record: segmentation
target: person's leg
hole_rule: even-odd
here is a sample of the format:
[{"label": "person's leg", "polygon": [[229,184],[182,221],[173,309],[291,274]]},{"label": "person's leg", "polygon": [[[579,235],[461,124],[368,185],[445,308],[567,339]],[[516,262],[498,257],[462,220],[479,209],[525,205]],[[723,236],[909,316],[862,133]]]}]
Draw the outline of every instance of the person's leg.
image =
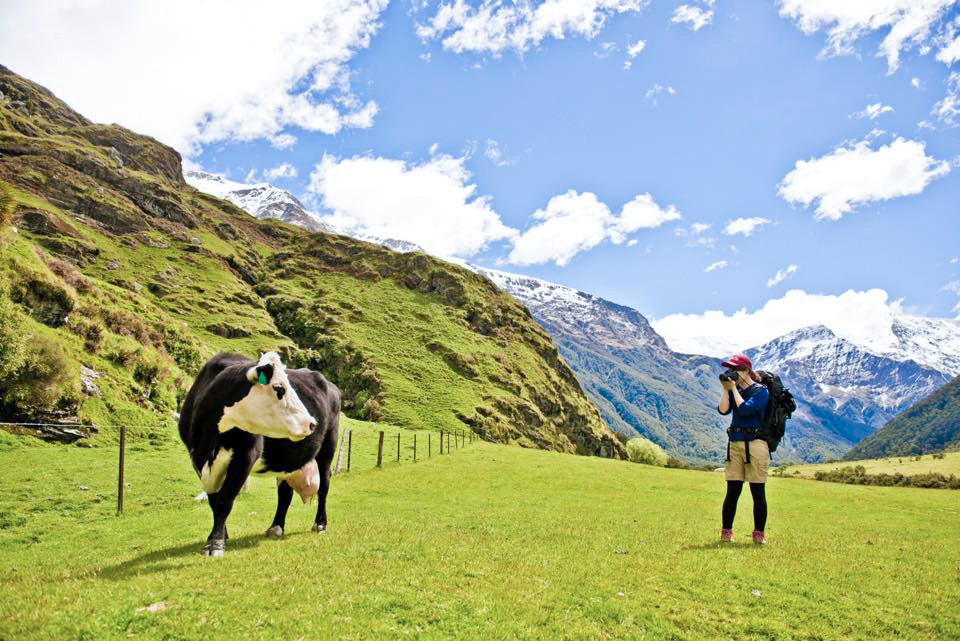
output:
[{"label": "person's leg", "polygon": [[722,526],[724,530],[731,530],[734,522],[738,500],[742,491],[743,481],[731,480],[727,480],[727,491],[722,510]]},{"label": "person's leg", "polygon": [[765,483],[756,483],[750,482],[750,488],[753,500],[754,529],[759,532],[764,532],[767,515],[767,505],[765,495]]}]

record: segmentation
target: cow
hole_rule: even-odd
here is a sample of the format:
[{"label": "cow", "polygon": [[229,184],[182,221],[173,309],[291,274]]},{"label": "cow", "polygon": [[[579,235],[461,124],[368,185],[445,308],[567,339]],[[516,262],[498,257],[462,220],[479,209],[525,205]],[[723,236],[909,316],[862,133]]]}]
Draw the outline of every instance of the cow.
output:
[{"label": "cow", "polygon": [[236,353],[221,353],[210,359],[200,370],[181,407],[179,431],[213,512],[213,527],[202,550],[203,555],[218,557],[223,555],[228,536],[226,522],[237,495],[251,474],[275,476],[277,480],[277,508],[272,524],[265,534],[269,538],[282,538],[286,515],[295,490],[305,502],[317,496],[318,508],[312,532],[324,532],[327,526],[326,501],[330,478],[330,467],[338,440],[340,391],[321,374],[308,369],[286,369],[277,353],[268,352],[256,362]]}]

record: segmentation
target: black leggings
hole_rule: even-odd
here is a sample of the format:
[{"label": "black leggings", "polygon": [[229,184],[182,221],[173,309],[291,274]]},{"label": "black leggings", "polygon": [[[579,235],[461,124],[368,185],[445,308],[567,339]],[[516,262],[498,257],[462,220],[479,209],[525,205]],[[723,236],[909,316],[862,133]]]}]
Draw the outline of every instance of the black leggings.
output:
[{"label": "black leggings", "polygon": [[[722,510],[722,528],[727,529],[732,529],[738,502],[744,481],[727,481],[727,491]],[[767,517],[767,508],[764,483],[749,483],[753,500],[754,528],[759,531],[763,531]]]}]

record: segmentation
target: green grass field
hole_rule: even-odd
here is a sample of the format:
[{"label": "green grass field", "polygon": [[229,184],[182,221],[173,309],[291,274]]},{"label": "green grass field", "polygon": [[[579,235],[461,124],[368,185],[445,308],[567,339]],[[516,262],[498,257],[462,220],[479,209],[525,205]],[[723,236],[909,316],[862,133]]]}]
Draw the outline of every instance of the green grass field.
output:
[{"label": "green grass field", "polygon": [[324,535],[309,532],[316,506],[293,503],[283,541],[262,538],[274,511],[274,482],[258,478],[234,507],[225,558],[201,558],[199,551],[212,522],[207,505],[193,500],[199,485],[182,448],[128,450],[125,514],[115,517],[116,450],[43,446],[0,451],[0,639],[204,639],[654,639],[960,639],[960,503],[951,491],[849,486],[776,477],[769,482],[768,546],[750,545],[750,498],[742,498],[734,545],[717,543],[723,476],[475,442],[453,452],[418,462],[395,462],[396,450],[382,469],[372,469],[376,428],[355,423],[353,472],[334,478],[329,503],[330,528]]},{"label": "green grass field", "polygon": [[786,465],[783,474],[805,478],[814,478],[817,471],[831,471],[839,468],[863,465],[867,473],[872,475],[884,473],[891,474],[915,475],[930,473],[938,473],[946,476],[953,475],[960,476],[960,452],[949,452],[944,454],[942,458],[936,458],[932,455],[891,457],[876,459],[856,461],[842,461],[831,463],[795,465]]}]

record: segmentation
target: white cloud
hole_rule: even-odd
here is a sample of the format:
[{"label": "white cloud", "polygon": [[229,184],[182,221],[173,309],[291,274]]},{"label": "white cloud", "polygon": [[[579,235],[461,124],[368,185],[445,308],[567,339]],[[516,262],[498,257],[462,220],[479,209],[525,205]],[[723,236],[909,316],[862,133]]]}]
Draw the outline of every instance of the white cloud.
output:
[{"label": "white cloud", "polygon": [[918,77],[913,77],[911,80],[911,85],[915,88],[921,88],[922,82]]},{"label": "white cloud", "polygon": [[616,14],[639,11],[648,0],[547,0],[535,5],[530,2],[520,2],[506,6],[497,0],[485,0],[477,7],[473,7],[463,0],[443,1],[433,17],[427,23],[418,25],[417,34],[424,41],[440,39],[444,48],[458,53],[469,52],[499,56],[509,48],[521,55],[547,38],[562,39],[569,35],[578,35],[591,39],[599,33],[608,17]]},{"label": "white cloud", "polygon": [[705,11],[697,7],[689,5],[681,5],[676,9],[670,22],[677,23],[688,23],[689,28],[696,32],[703,27],[712,23],[713,17],[713,11]]},{"label": "white cloud", "polygon": [[854,52],[853,44],[862,37],[875,31],[886,31],[877,55],[885,57],[890,71],[897,69],[901,53],[915,46],[924,47],[931,36],[931,27],[939,27],[942,16],[949,7],[955,4],[957,0],[780,0],[780,15],[794,20],[798,28],[809,35],[821,30],[826,30],[828,37],[824,55],[846,55]]},{"label": "white cloud", "polygon": [[955,264],[960,263],[960,258],[955,257],[950,260],[950,264]]},{"label": "white cloud", "polygon": [[598,58],[603,59],[608,57],[617,50],[617,46],[615,42],[605,42],[601,43],[598,50],[594,52],[594,56]]},{"label": "white cloud", "polygon": [[952,72],[947,79],[947,89],[945,97],[934,106],[932,113],[937,116],[940,121],[949,126],[957,126],[957,116],[960,115],[960,72]]},{"label": "white cloud", "polygon": [[326,0],[322,2],[282,2],[279,6],[254,0],[131,2],[124,0],[85,0],[81,2],[5,2],[0,27],[0,59],[17,72],[51,89],[78,111],[98,122],[114,122],[155,137],[191,156],[201,145],[217,141],[266,139],[279,148],[296,141],[282,130],[289,126],[332,134],[344,127],[369,127],[377,108],[375,102],[362,103],[351,94],[347,64],[358,51],[366,47],[379,26],[378,19],[388,0]]},{"label": "white cloud", "polygon": [[705,272],[709,272],[727,267],[728,264],[727,261],[718,261],[711,264],[703,270]]},{"label": "white cloud", "polygon": [[941,291],[946,291],[951,292],[956,294],[960,294],[960,280],[954,281],[948,283],[941,288]]},{"label": "white cloud", "polygon": [[497,166],[507,166],[515,163],[517,159],[504,159],[502,151],[497,140],[488,139],[486,143],[486,147],[484,155]]},{"label": "white cloud", "polygon": [[836,149],[832,154],[806,161],[797,161],[793,170],[785,176],[778,189],[779,195],[789,202],[808,206],[817,200],[816,218],[837,220],[861,204],[921,193],[928,183],[950,171],[949,163],[926,155],[924,142],[898,139],[873,151],[868,140]]},{"label": "white cloud", "polygon": [[655,106],[657,103],[657,96],[662,93],[666,92],[671,95],[675,95],[676,93],[675,89],[671,86],[664,86],[657,83],[645,93],[645,98],[652,101]]},{"label": "white cloud", "polygon": [[851,115],[850,118],[868,118],[872,120],[877,118],[880,115],[894,111],[892,107],[878,102],[867,106],[863,111]]},{"label": "white cloud", "polygon": [[265,170],[263,175],[269,180],[275,180],[281,178],[294,178],[298,176],[298,169],[289,163],[283,163],[276,167]]},{"label": "white cloud", "polygon": [[771,222],[769,219],[758,217],[752,217],[750,218],[738,218],[728,223],[724,230],[724,234],[729,235],[742,234],[747,237],[751,235],[758,227]]},{"label": "white cloud", "polygon": [[641,53],[646,48],[646,41],[641,40],[631,45],[628,39],[626,54],[627,52],[627,58],[624,63],[624,69],[631,69],[633,59]]},{"label": "white cloud", "polygon": [[718,310],[710,310],[700,314],[676,314],[650,321],[655,330],[664,337],[671,349],[685,353],[695,353],[722,357],[764,344],[775,338],[792,331],[814,325],[825,325],[839,336],[882,353],[898,342],[891,329],[892,317],[903,312],[899,301],[889,302],[887,293],[879,288],[866,291],[850,290],[838,296],[832,295],[809,294],[801,290],[789,290],[782,298],[770,300],[761,308],[752,312],[741,309],[730,315]]},{"label": "white cloud", "polygon": [[705,231],[711,227],[711,225],[706,223],[693,223],[691,226],[691,231],[695,234],[700,234]]},{"label": "white cloud", "polygon": [[798,266],[794,264],[789,266],[784,270],[778,270],[776,274],[772,278],[768,279],[767,286],[772,287],[782,282],[798,270]]},{"label": "white cloud", "polygon": [[595,194],[589,192],[581,193],[571,190],[564,194],[552,197],[545,210],[539,210],[531,217],[539,222],[515,239],[513,249],[508,258],[509,262],[520,265],[539,264],[553,261],[559,266],[565,266],[577,253],[591,249],[607,239],[616,244],[624,243],[626,235],[642,228],[654,228],[670,220],[680,219],[680,215],[674,207],[660,208],[649,194],[639,195],[623,207],[619,216],[613,215],[608,206],[599,200]]},{"label": "white cloud", "polygon": [[377,157],[355,157],[341,160],[326,154],[310,175],[309,191],[318,197],[323,207],[331,212],[325,219],[336,228],[415,242],[432,254],[443,256],[470,256],[496,240],[515,237],[516,231],[502,224],[498,214],[491,208],[489,197],[476,195],[476,185],[470,184],[470,173],[464,168],[464,159],[440,154],[421,164]]}]

